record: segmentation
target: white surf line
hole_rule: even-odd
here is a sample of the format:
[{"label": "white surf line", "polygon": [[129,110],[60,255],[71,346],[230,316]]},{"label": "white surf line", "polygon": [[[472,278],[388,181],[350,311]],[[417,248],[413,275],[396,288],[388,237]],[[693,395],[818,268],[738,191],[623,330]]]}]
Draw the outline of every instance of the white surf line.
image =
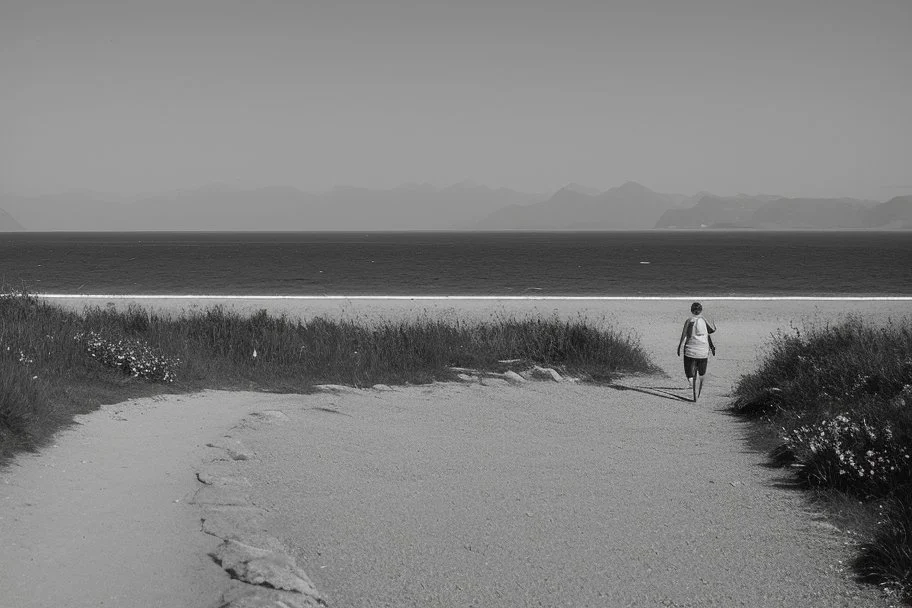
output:
[{"label": "white surf line", "polygon": [[462,295],[224,295],[202,294],[191,295],[183,294],[30,294],[35,297],[49,299],[165,300],[410,300],[477,300],[500,301],[506,300],[557,301],[761,301],[912,301],[912,296],[544,296],[484,296]]}]

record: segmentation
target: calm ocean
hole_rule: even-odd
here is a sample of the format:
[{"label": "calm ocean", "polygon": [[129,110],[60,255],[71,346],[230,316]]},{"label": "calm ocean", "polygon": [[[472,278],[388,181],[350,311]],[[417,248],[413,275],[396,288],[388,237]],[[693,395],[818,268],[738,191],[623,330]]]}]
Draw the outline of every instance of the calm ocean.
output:
[{"label": "calm ocean", "polygon": [[0,233],[0,283],[38,293],[97,294],[326,295],[753,296],[912,296],[912,232],[651,232],[368,233]]}]

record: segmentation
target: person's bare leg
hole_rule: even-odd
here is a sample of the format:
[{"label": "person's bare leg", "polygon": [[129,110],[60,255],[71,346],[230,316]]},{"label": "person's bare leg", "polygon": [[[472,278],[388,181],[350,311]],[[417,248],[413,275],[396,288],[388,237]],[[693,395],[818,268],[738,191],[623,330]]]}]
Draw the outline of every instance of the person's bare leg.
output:
[{"label": "person's bare leg", "polygon": [[695,380],[694,384],[695,390],[695,397],[694,402],[700,395],[702,390],[703,380],[703,375],[699,374],[698,369],[695,376]]},{"label": "person's bare leg", "polygon": [[693,401],[696,402],[699,394],[698,390],[698,386],[699,378],[697,361],[693,359],[690,370],[692,375],[692,381]]}]

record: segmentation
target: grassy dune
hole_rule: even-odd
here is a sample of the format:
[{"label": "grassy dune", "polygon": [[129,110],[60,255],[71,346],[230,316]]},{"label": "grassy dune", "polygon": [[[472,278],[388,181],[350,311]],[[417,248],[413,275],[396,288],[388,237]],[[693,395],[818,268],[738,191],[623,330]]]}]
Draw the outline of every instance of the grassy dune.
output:
[{"label": "grassy dune", "polygon": [[912,602],[912,318],[877,328],[856,317],[838,325],[815,328],[804,336],[799,330],[777,336],[772,350],[756,372],[743,377],[735,391],[734,411],[739,415],[766,423],[755,428],[760,436],[774,432],[779,444],[770,452],[773,464],[790,467],[800,483],[815,491],[824,503],[845,515],[848,509],[868,541],[863,544],[854,565],[860,579],[897,588]]},{"label": "grassy dune", "polygon": [[0,457],[38,446],[74,416],[107,403],[142,395],[192,391],[206,388],[306,392],[315,384],[334,383],[363,387],[378,384],[426,383],[454,378],[451,366],[504,371],[502,360],[519,359],[518,365],[546,364],[592,381],[606,381],[619,372],[649,372],[656,368],[635,340],[614,330],[600,330],[581,321],[567,322],[552,318],[495,318],[486,322],[442,321],[428,318],[407,322],[361,325],[353,322],[313,319],[306,323],[261,311],[248,317],[216,307],[171,318],[137,306],[121,312],[104,308],[89,308],[79,315],[23,294],[0,295]]}]

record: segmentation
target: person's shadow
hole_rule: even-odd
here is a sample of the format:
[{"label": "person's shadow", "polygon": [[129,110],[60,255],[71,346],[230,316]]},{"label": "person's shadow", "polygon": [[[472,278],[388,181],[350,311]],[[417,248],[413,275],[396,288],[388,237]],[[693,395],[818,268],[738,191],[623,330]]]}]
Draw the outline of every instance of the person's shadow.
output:
[{"label": "person's shadow", "polygon": [[681,390],[676,387],[650,387],[628,386],[616,383],[606,385],[610,388],[621,391],[632,391],[676,401],[682,401],[691,403],[692,399],[687,398],[671,392],[669,389]]}]

